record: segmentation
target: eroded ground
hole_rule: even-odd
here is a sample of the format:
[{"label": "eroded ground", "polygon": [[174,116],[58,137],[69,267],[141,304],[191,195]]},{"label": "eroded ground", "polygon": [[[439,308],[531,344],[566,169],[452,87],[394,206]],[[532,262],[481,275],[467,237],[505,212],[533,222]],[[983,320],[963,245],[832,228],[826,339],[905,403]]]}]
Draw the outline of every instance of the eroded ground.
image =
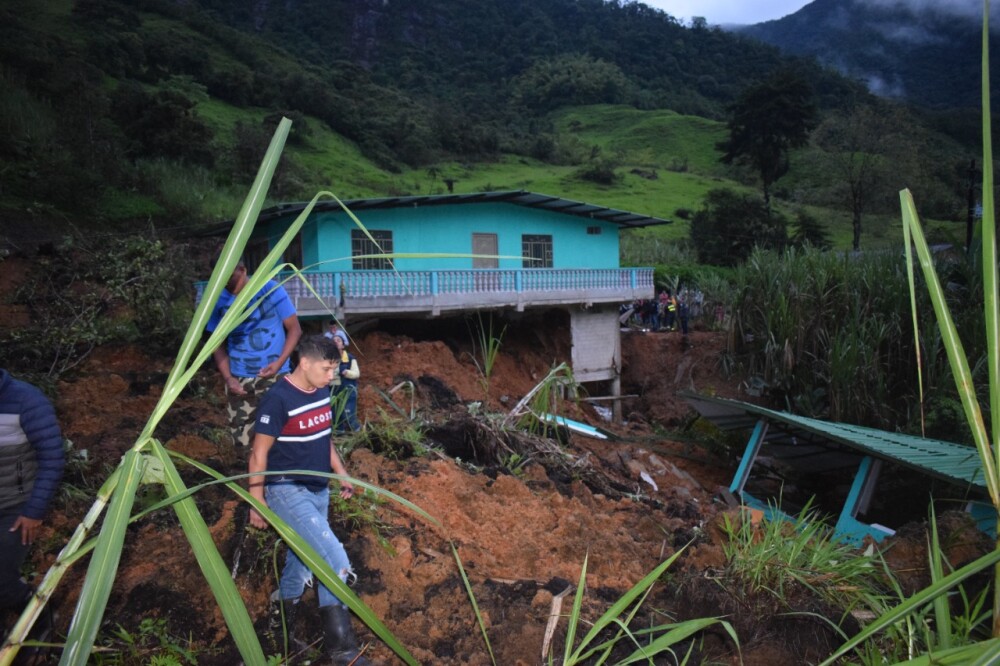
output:
[{"label": "eroded ground", "polygon": [[[390,329],[358,334],[353,343],[363,371],[359,408],[363,420],[405,422],[375,387],[388,394],[403,412],[414,409],[436,451],[416,455],[404,446],[353,449],[347,467],[355,476],[410,500],[436,519],[439,526],[389,503],[377,506],[378,527],[341,517],[336,524],[359,576],[355,589],[417,659],[426,664],[487,664],[491,661],[451,551],[453,545],[473,586],[497,664],[539,664],[554,597],[574,586],[587,561],[585,616],[592,619],[677,549],[687,546],[665,583],[658,585],[643,610],[677,619],[725,615],[740,634],[743,664],[798,664],[821,659],[838,641],[822,619],[788,619],[734,606],[717,579],[724,564],[718,520],[727,507],[716,497],[716,487],[728,483],[735,460],[724,447],[694,445],[693,414],[675,393],[686,388],[735,397],[735,382],[719,372],[718,356],[724,346],[723,333],[696,330],[685,343],[678,334],[623,333],[623,381],[625,425],[604,424],[590,407],[566,405],[567,415],[614,431],[621,439],[612,442],[571,435],[564,448],[525,449],[503,469],[504,448],[490,443],[491,425],[470,412],[469,403],[484,402],[496,414],[509,410],[556,362],[569,358],[568,334],[556,325],[511,330],[505,339],[487,390],[476,367],[471,342],[453,327],[436,340],[425,323],[415,337]],[[59,385],[57,407],[66,435],[88,458],[67,474],[67,488],[32,558],[36,572],[44,572],[90,504],[94,489],[132,443],[151,412],[169,368],[169,360],[149,357],[136,348],[97,349],[78,374]],[[165,618],[171,635],[188,640],[200,664],[239,663],[226,628],[172,513],[161,513],[132,526],[106,618],[106,635],[119,625],[134,634],[143,618]],[[214,487],[198,494],[198,503],[269,650],[275,649],[268,635],[267,600],[275,586],[273,536],[244,529],[245,511],[228,491]],[[161,425],[157,435],[168,447],[231,474],[244,470],[246,453],[227,444],[220,383],[208,369],[194,381]],[[698,662],[739,663],[740,655],[722,631],[712,631],[694,647]],[[65,580],[53,599],[64,632],[72,614],[86,563],[79,563]],[[389,664],[401,662],[366,629],[356,624],[375,661]],[[560,656],[566,621],[558,624],[553,645]],[[189,485],[203,479],[197,472],[181,467]],[[921,555],[915,548],[900,551],[910,564]],[[677,427],[678,441],[661,434]],[[571,606],[572,593],[564,599],[563,613]]]}]

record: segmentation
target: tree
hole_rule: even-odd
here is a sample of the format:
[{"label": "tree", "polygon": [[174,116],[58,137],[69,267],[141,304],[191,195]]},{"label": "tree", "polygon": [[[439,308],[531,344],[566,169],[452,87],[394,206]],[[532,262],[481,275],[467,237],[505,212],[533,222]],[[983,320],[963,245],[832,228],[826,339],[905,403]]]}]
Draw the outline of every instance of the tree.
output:
[{"label": "tree", "polygon": [[708,192],[703,203],[703,208],[694,215],[691,225],[691,239],[696,249],[699,262],[717,265],[734,265],[744,260],[756,246],[781,250],[787,242],[787,222],[783,215],[772,210],[757,197],[739,193],[729,189],[719,188]]},{"label": "tree", "polygon": [[211,129],[198,115],[195,108],[196,104],[184,94],[172,89],[161,89],[155,92],[147,92],[142,85],[134,81],[121,82],[112,97],[112,117],[122,129],[130,144],[128,152],[131,157],[166,157],[211,167],[215,159],[211,144],[213,133]]},{"label": "tree", "polygon": [[547,111],[561,106],[606,103],[620,103],[626,99],[630,86],[628,79],[616,64],[584,55],[574,54],[566,54],[555,57],[539,60],[514,81],[515,96],[525,108],[534,110]]},{"label": "tree", "polygon": [[729,138],[716,146],[724,152],[721,162],[749,166],[759,174],[762,183],[765,206],[770,208],[770,187],[789,169],[789,150],[806,145],[810,130],[815,127],[817,114],[812,91],[807,81],[791,70],[782,70],[764,81],[746,88],[730,108],[731,117],[728,123]]},{"label": "tree", "polygon": [[798,247],[810,246],[824,250],[830,249],[832,245],[827,229],[815,217],[804,211],[800,211],[792,223],[793,232],[789,240],[792,245]]},{"label": "tree", "polygon": [[875,198],[881,195],[890,180],[897,182],[910,161],[902,152],[909,142],[902,140],[898,130],[908,125],[895,113],[863,104],[845,112],[835,112],[818,127],[813,137],[815,144],[826,152],[829,167],[828,173],[838,179],[837,196],[846,203],[852,214],[853,230],[853,250],[859,251],[862,216]]}]

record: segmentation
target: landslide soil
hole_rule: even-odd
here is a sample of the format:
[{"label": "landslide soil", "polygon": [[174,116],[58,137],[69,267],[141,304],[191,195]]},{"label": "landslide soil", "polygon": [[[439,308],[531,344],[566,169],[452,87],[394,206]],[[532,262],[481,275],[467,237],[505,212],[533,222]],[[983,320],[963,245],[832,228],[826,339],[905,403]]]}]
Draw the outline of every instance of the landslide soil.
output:
[{"label": "landslide soil", "polygon": [[[740,634],[742,661],[747,664],[798,664],[821,659],[838,641],[822,618],[789,620],[733,605],[717,580],[724,566],[718,516],[729,509],[717,498],[716,487],[727,484],[736,461],[724,447],[707,448],[692,443],[694,414],[676,393],[683,388],[736,397],[736,383],[720,373],[718,360],[725,343],[722,333],[696,329],[686,341],[676,333],[623,332],[623,394],[624,424],[605,423],[587,404],[567,406],[567,415],[615,433],[614,441],[564,433],[562,463],[540,454],[517,458],[514,472],[503,467],[503,452],[469,406],[478,401],[497,414],[509,411],[557,362],[570,358],[567,322],[552,316],[509,326],[486,393],[464,321],[376,327],[354,336],[352,346],[363,372],[358,412],[382,434],[349,452],[346,465],[354,476],[404,497],[434,517],[439,525],[386,502],[373,509],[379,525],[338,514],[333,520],[359,576],[354,589],[419,661],[428,664],[490,664],[490,658],[451,551],[454,545],[470,581],[498,664],[539,664],[555,597],[575,586],[586,561],[585,619],[595,618],[664,559],[689,544],[671,570],[670,582],[657,585],[643,609],[677,619],[726,615]],[[58,383],[55,403],[65,435],[87,459],[72,463],[63,492],[32,555],[33,570],[42,575],[92,502],[93,493],[141,430],[159,396],[171,362],[133,347],[98,348],[74,375]],[[136,636],[144,618],[164,618],[170,634],[195,651],[199,664],[239,664],[239,657],[173,513],[162,511],[131,526],[102,632],[109,637],[117,626]],[[245,529],[246,510],[225,490],[213,486],[195,497],[269,653],[278,651],[268,620],[268,597],[275,588],[274,563],[284,552],[272,534]],[[166,447],[233,475],[246,469],[246,453],[227,442],[221,381],[206,367],[177,401],[156,434]],[[85,571],[86,561],[76,564],[53,597],[59,631],[66,632]],[[417,455],[390,436],[407,424],[377,388],[405,412],[414,409],[433,452]],[[739,664],[740,654],[722,631],[711,631],[694,646],[697,660]],[[402,663],[365,626],[354,624],[375,663]],[[178,464],[189,486],[205,480],[195,469]],[[565,620],[555,630],[555,654],[561,654]],[[318,621],[307,613],[305,635],[318,635]],[[563,614],[572,606],[572,592],[563,599]]]}]

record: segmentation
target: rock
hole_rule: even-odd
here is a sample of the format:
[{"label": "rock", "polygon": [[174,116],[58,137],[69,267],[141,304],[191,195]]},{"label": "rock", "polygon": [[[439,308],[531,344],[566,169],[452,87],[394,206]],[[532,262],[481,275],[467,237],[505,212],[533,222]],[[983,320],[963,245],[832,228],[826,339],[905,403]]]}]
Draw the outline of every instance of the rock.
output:
[{"label": "rock", "polygon": [[531,603],[532,608],[541,611],[547,611],[550,609],[553,598],[553,594],[547,590],[543,588],[537,591],[532,600]]}]

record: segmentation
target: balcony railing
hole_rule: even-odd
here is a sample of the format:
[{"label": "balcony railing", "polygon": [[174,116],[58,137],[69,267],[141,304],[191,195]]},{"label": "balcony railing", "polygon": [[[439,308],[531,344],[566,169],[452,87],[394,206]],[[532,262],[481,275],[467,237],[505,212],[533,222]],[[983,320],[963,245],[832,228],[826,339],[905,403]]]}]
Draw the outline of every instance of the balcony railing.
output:
[{"label": "balcony railing", "polygon": [[[522,310],[524,306],[569,303],[618,302],[653,297],[653,268],[623,268],[619,269],[487,269],[465,270],[308,272],[302,274],[308,284],[290,274],[281,274],[282,279],[292,277],[283,284],[301,314],[320,314],[339,305],[343,296],[346,308],[368,312],[387,310],[394,312],[469,308],[474,307],[514,305]],[[198,301],[207,283],[198,282],[196,288]]]}]

